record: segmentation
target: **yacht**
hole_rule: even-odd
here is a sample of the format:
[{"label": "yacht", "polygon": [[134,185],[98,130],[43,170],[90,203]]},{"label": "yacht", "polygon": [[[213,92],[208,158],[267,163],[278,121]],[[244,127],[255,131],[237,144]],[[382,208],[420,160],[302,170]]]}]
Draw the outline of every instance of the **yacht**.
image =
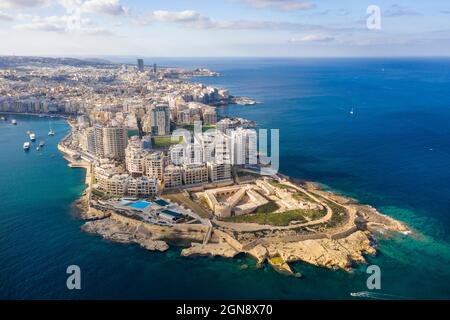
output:
[{"label": "yacht", "polygon": [[40,141],[39,146],[40,148],[44,147],[45,143],[44,141]]},{"label": "yacht", "polygon": [[14,119],[10,122],[14,125],[17,125],[17,121]]},{"label": "yacht", "polygon": [[52,129],[50,129],[50,131],[48,133],[49,136],[54,136],[55,135],[55,131]]},{"label": "yacht", "polygon": [[29,135],[30,140],[34,142],[36,140],[36,136],[35,133],[31,132]]},{"label": "yacht", "polygon": [[1,116],[0,120],[1,119],[3,121],[7,121],[7,117],[5,116]]},{"label": "yacht", "polygon": [[30,142],[26,142],[23,144],[23,148],[26,152],[27,151],[30,149]]}]

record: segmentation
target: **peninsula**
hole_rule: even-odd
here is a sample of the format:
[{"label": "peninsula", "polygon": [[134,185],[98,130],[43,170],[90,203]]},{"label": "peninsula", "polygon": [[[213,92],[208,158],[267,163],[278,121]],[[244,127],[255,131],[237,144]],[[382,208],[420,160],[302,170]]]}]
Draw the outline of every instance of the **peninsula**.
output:
[{"label": "peninsula", "polygon": [[8,58],[0,72],[0,112],[40,114],[66,117],[71,127],[70,133],[57,145],[70,166],[86,169],[86,189],[75,205],[79,208],[81,218],[87,220],[82,229],[113,241],[138,244],[149,250],[165,251],[172,245],[183,246],[182,256],[218,256],[232,258],[241,253],[254,257],[258,264],[270,263],[277,271],[300,277],[289,267],[291,262],[302,261],[321,267],[349,270],[357,263],[365,263],[365,255],[376,254],[376,238],[390,232],[410,233],[409,228],[404,224],[352,199],[324,191],[315,183],[294,180],[275,171],[263,170],[269,165],[261,160],[263,154],[258,151],[256,124],[249,119],[217,117],[216,106],[234,103],[246,105],[255,103],[249,97],[233,97],[227,90],[184,80],[196,76],[220,76],[215,72],[205,69],[188,70],[152,65],[146,68],[141,60],[136,66],[114,64],[104,61],[81,61],[74,59]]}]

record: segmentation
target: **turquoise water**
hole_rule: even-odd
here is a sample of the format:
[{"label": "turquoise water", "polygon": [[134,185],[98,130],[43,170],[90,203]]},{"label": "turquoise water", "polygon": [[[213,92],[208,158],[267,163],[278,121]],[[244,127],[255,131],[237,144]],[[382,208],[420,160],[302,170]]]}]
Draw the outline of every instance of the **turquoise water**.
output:
[{"label": "turquoise water", "polygon": [[151,203],[146,201],[139,201],[129,204],[126,205],[134,208],[143,210],[144,209],[151,205]]},{"label": "turquoise water", "polygon": [[[255,106],[231,106],[220,110],[220,114],[237,115],[257,121],[261,128],[280,128],[281,151],[281,171],[292,176],[321,182],[328,188],[357,198],[409,224],[416,232],[414,236],[395,235],[378,243],[380,253],[375,257],[368,257],[369,262],[380,266],[382,273],[382,297],[400,298],[450,298],[450,247],[449,243],[450,221],[450,98],[448,91],[450,80],[450,60],[319,60],[230,60],[193,60],[165,62],[171,65],[212,67],[222,73],[222,77],[201,80],[229,88],[232,94],[248,95],[262,102]],[[20,124],[16,127],[0,122],[0,270],[0,298],[64,299],[71,298],[133,298],[137,299],[178,298],[352,299],[350,292],[367,291],[365,267],[361,266],[351,273],[321,269],[300,262],[292,266],[306,277],[300,280],[278,274],[269,267],[257,269],[254,261],[244,255],[232,260],[217,258],[181,258],[178,247],[162,254],[149,252],[137,246],[113,243],[83,232],[71,204],[83,191],[84,175],[83,169],[70,169],[55,148],[69,127],[62,121],[53,124],[58,134],[52,138],[45,137],[46,145],[39,153],[34,148],[27,154],[21,149],[28,129],[43,137],[48,132],[48,120],[34,117],[16,116]],[[78,264],[82,271],[82,291],[68,291],[65,286],[67,265]],[[354,107],[354,116],[348,113]]]}]

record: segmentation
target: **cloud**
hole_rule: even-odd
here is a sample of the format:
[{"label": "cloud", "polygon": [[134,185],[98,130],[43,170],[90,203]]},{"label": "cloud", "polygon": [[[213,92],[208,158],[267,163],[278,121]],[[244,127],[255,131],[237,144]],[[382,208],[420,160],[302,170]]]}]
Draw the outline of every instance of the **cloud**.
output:
[{"label": "cloud", "polygon": [[315,4],[308,0],[245,0],[247,3],[256,8],[273,8],[281,10],[305,10],[315,8]]},{"label": "cloud", "polygon": [[[55,16],[43,17],[35,16],[25,20],[31,20],[31,22],[23,23],[15,25],[14,28],[20,30],[40,31],[51,32],[56,32],[60,33],[67,32],[73,30],[77,30],[83,28],[81,26],[90,25],[94,23],[89,19],[72,16],[65,15],[63,16]],[[26,18],[26,16],[22,16],[21,19]]]},{"label": "cloud", "polygon": [[150,20],[162,22],[179,22],[183,23],[190,22],[196,22],[204,19],[209,20],[209,18],[203,18],[198,12],[191,10],[187,10],[175,12],[163,11],[162,9],[157,11],[153,11],[150,16]]},{"label": "cloud", "polygon": [[50,4],[50,0],[1,0],[0,3],[0,8],[29,8],[33,7],[44,6]]},{"label": "cloud", "polygon": [[0,11],[0,21],[12,21],[13,19],[14,18],[9,15]]},{"label": "cloud", "polygon": [[303,37],[299,39],[293,38],[288,41],[292,43],[311,42],[330,42],[335,40],[335,38],[331,36],[322,34],[312,34],[304,36]]},{"label": "cloud", "polygon": [[81,6],[81,11],[86,13],[101,14],[112,15],[117,16],[126,14],[127,9],[122,6],[119,2],[119,0],[89,0],[84,2]]},{"label": "cloud", "polygon": [[327,28],[318,25],[304,24],[296,22],[266,21],[268,20],[235,20],[231,21],[223,20],[216,20],[202,15],[196,11],[192,10],[187,10],[183,11],[176,11],[172,12],[168,11],[154,11],[140,22],[144,25],[150,24],[155,22],[179,24],[186,27],[201,29],[212,29],[235,30],[283,30],[302,31],[323,30]]},{"label": "cloud", "polygon": [[410,16],[417,16],[421,14],[415,11],[399,5],[398,4],[394,4],[388,9],[384,12],[384,16],[387,17],[391,17]]},{"label": "cloud", "polygon": [[99,14],[117,16],[126,14],[128,12],[127,8],[126,8],[121,5],[119,0],[88,0],[84,1],[80,0],[59,0],[60,5],[61,5],[65,8],[67,12],[72,13],[78,11],[84,13]]}]

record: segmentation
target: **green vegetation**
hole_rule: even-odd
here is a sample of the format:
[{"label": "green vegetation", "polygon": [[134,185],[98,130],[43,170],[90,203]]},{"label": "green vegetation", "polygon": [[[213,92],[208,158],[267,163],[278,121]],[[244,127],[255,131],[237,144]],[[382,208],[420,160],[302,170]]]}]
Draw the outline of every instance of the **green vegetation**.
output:
[{"label": "green vegetation", "polygon": [[237,176],[240,178],[248,177],[259,178],[261,177],[261,175],[257,173],[246,171],[237,171]]},{"label": "green vegetation", "polygon": [[289,225],[292,221],[304,222],[321,218],[326,214],[326,210],[308,210],[298,209],[279,213],[273,212],[279,209],[277,204],[273,201],[269,201],[266,205],[260,207],[252,214],[247,215],[230,217],[225,219],[226,221],[244,223],[249,223],[266,224],[276,226],[285,226]]},{"label": "green vegetation", "polygon": [[327,205],[331,209],[333,213],[331,219],[325,224],[329,227],[335,227],[342,224],[346,222],[349,216],[347,211],[344,206],[339,205],[334,202],[327,199],[315,193],[315,196],[321,199],[321,201]]},{"label": "green vegetation", "polygon": [[[194,125],[192,124],[187,124],[183,125],[177,125],[177,129],[184,129],[193,132],[194,130]],[[211,129],[215,129],[216,127],[216,125],[212,124],[204,124],[202,127],[202,132],[204,132]]]},{"label": "green vegetation", "polygon": [[271,258],[270,259],[271,264],[276,265],[280,265],[284,262],[282,258],[280,256],[276,256]]},{"label": "green vegetation", "polygon": [[294,191],[297,190],[292,187],[288,185],[277,182],[279,181],[272,180],[267,181],[273,186],[281,189],[285,189]]},{"label": "green vegetation", "polygon": [[159,148],[169,147],[172,145],[174,145],[182,142],[183,141],[183,137],[178,137],[178,141],[177,142],[175,138],[174,140],[176,141],[172,141],[172,137],[153,137],[152,139],[152,143],[154,147]]}]

